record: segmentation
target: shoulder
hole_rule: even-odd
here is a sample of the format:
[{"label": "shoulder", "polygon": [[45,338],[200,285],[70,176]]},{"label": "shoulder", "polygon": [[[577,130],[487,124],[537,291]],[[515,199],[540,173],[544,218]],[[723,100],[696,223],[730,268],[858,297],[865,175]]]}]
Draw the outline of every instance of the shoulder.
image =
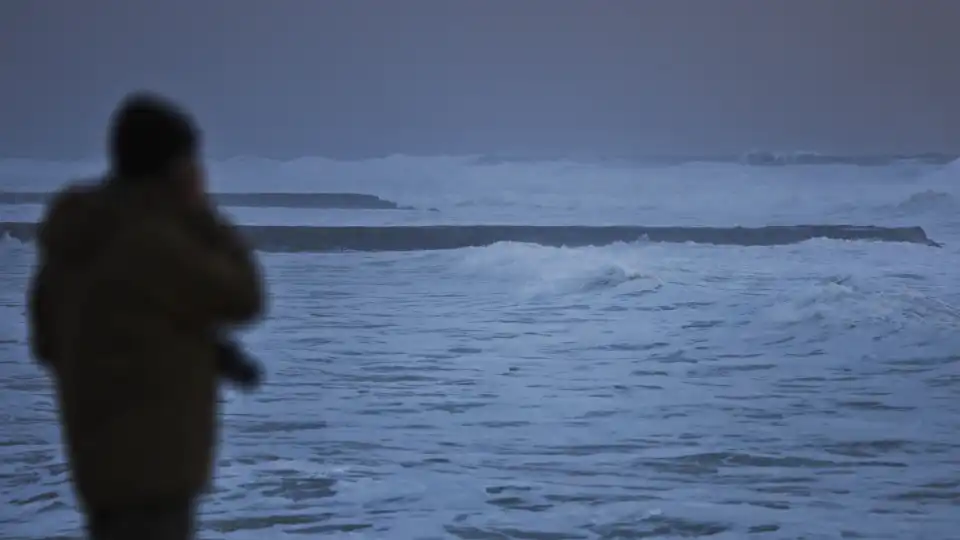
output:
[{"label": "shoulder", "polygon": [[95,183],[79,182],[69,185],[57,192],[47,203],[39,225],[38,238],[40,245],[45,248],[65,242],[90,226],[102,214],[103,202],[101,192]]},{"label": "shoulder", "polygon": [[97,185],[91,182],[77,182],[68,185],[57,192],[53,196],[46,204],[43,222],[54,221],[71,212],[79,207],[85,207],[95,203],[96,199],[101,195]]}]

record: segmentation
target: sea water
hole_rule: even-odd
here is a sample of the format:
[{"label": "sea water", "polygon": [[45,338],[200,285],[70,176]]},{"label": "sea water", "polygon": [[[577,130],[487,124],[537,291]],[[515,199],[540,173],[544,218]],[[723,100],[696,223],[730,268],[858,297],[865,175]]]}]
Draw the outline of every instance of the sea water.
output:
[{"label": "sea water", "polygon": [[[499,162],[468,157],[419,158],[398,156],[361,163],[309,158],[285,162],[248,158],[212,163],[214,192],[349,192],[375,194],[410,210],[224,209],[240,223],[317,225],[518,224],[745,226],[818,223],[922,226],[943,249],[909,244],[812,240],[794,245],[763,247],[630,243],[572,249],[513,243],[446,251],[261,254],[272,296],[269,317],[242,337],[250,350],[266,364],[268,382],[258,394],[224,393],[223,441],[214,492],[203,501],[201,538],[578,539],[650,538],[783,539],[949,539],[960,526],[960,332],[960,193],[960,164],[933,165],[904,160],[881,166],[842,164],[755,166],[738,163],[671,163]],[[23,296],[35,254],[32,244],[5,238],[0,250],[0,537],[22,539],[80,537],[49,380],[28,356]],[[98,163],[48,163],[0,160],[0,191],[44,191],[100,169]],[[38,204],[0,205],[0,221],[34,221],[42,214]]]}]

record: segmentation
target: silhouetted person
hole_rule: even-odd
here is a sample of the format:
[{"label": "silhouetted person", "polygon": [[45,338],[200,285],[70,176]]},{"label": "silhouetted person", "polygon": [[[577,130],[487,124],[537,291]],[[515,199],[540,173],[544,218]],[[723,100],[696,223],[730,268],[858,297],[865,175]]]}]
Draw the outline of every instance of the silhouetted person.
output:
[{"label": "silhouetted person", "polygon": [[29,325],[32,353],[51,371],[56,387],[73,484],[92,539],[192,539],[196,500],[209,486],[217,436],[218,379],[222,373],[249,387],[257,383],[260,373],[222,333],[234,325],[249,323],[261,315],[264,304],[263,280],[252,252],[207,199],[199,152],[200,134],[186,114],[160,98],[145,94],[130,95],[113,116],[110,137],[110,171],[103,183],[71,186],[58,193],[49,205],[38,233],[38,265],[29,293]]}]

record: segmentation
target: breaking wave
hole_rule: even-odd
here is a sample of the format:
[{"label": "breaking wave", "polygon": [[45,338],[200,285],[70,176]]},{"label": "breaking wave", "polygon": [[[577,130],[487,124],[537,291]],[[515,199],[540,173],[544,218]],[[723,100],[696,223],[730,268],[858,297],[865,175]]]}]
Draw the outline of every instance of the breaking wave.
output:
[{"label": "breaking wave", "polygon": [[851,330],[861,326],[884,325],[893,333],[914,326],[933,326],[941,328],[954,328],[960,320],[960,309],[941,299],[928,293],[908,287],[894,288],[880,288],[866,280],[849,274],[820,280],[801,289],[782,294],[774,305],[765,314],[771,321],[791,326],[813,323],[841,330]]},{"label": "breaking wave", "polygon": [[949,163],[958,158],[954,155],[938,153],[906,154],[859,156],[833,155],[810,152],[777,152],[761,150],[755,150],[745,153],[739,158],[738,162],[745,165],[760,166],[820,165],[844,165],[882,167],[904,162],[922,163],[928,165],[940,165]]},{"label": "breaking wave", "polygon": [[910,186],[913,191],[894,203],[880,206],[881,210],[903,216],[920,216],[926,214],[956,214],[960,208],[956,192],[957,181],[960,180],[960,160],[956,160],[927,174],[919,179],[918,183]]},{"label": "breaking wave", "polygon": [[652,292],[661,288],[664,284],[654,273],[644,268],[642,252],[625,245],[596,248],[573,249],[550,247],[510,242],[502,242],[490,246],[466,250],[461,257],[460,266],[474,275],[474,279],[483,279],[492,275],[518,283],[522,292],[531,297],[550,297],[558,295],[593,293],[607,291]]},{"label": "breaking wave", "polygon": [[909,214],[920,214],[930,212],[953,211],[957,210],[958,206],[956,198],[952,194],[940,191],[932,190],[924,190],[924,191],[912,194],[905,200],[896,205],[895,208],[898,212]]},{"label": "breaking wave", "polygon": [[[691,243],[744,246],[768,246],[794,244],[817,238],[840,240],[864,240],[911,243],[935,246],[940,245],[930,239],[921,227],[889,227],[830,225],[813,225],[748,227],[684,227],[471,225],[393,226],[256,226],[246,225],[239,228],[259,250],[269,252],[412,251],[444,250],[486,246],[502,242],[513,242],[558,247],[600,246],[641,241],[671,243]],[[26,241],[32,240],[37,226],[32,223],[0,222],[0,234]]]}]

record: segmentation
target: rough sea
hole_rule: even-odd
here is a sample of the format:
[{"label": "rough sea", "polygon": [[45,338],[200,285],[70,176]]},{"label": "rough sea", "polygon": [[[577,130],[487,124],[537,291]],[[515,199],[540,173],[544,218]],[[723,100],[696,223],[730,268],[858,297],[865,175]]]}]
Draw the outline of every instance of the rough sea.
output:
[{"label": "rough sea", "polygon": [[[449,250],[353,252],[262,252],[272,298],[269,317],[242,337],[267,368],[268,382],[258,394],[224,391],[223,439],[214,492],[203,502],[201,539],[339,538],[406,539],[911,539],[960,539],[960,165],[918,161],[743,164],[731,162],[647,163],[532,162],[397,156],[373,161],[234,159],[211,164],[213,192],[344,192],[372,194],[403,209],[274,208],[256,204],[224,208],[239,224],[346,225],[504,224],[746,226],[809,224],[921,226],[942,248],[904,243],[815,239],[781,246],[725,246],[645,241],[573,248],[511,242]],[[69,488],[50,382],[27,354],[23,295],[35,253],[31,242],[0,238],[0,538],[25,540],[80,537],[80,524]],[[0,160],[0,192],[46,191],[102,168],[97,163],[52,163]],[[0,222],[35,221],[43,208],[36,203],[0,204]]]}]

